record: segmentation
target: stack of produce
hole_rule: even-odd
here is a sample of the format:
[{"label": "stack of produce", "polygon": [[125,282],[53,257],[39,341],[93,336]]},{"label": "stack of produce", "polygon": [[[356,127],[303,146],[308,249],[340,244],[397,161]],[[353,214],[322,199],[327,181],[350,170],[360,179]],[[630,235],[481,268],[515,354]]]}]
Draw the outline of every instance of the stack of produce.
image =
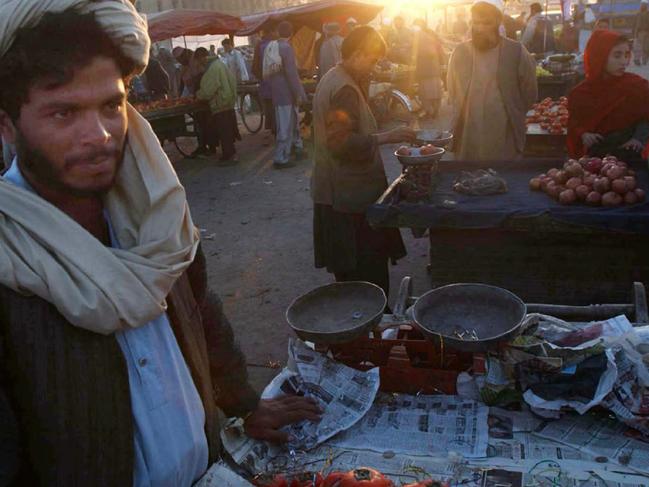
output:
[{"label": "stack of produce", "polygon": [[546,131],[554,135],[562,135],[567,127],[569,115],[568,108],[568,99],[562,96],[558,101],[554,101],[550,98],[546,98],[540,103],[533,105],[532,110],[527,115],[526,122],[528,125],[533,124],[539,124],[541,129]]},{"label": "stack of produce", "polygon": [[[293,475],[277,475],[268,479],[263,477],[259,477],[254,480],[254,485],[261,487],[397,487],[394,483],[380,472],[374,469],[367,467],[360,467],[347,472],[333,472],[325,477],[318,473],[305,472]],[[449,483],[429,479],[403,485],[403,487],[448,487]]]},{"label": "stack of produce", "polygon": [[185,105],[189,105],[194,103],[194,99],[189,97],[183,97],[181,98],[173,99],[169,99],[138,103],[134,104],[134,108],[140,113],[144,113],[162,109],[176,107]]},{"label": "stack of produce", "polygon": [[568,160],[561,169],[554,168],[530,180],[530,189],[537,191],[543,191],[549,196],[563,204],[583,203],[594,206],[616,207],[622,205],[631,205],[644,201],[645,197],[645,190],[637,187],[636,173],[625,163],[612,156],[608,156],[603,159],[595,157],[586,157],[579,160]]}]

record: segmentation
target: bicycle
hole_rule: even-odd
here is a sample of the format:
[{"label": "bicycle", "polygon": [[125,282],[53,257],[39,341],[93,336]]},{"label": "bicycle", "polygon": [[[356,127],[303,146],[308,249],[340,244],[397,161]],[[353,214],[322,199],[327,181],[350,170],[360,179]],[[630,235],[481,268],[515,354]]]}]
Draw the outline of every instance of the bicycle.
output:
[{"label": "bicycle", "polygon": [[239,90],[237,106],[240,118],[249,133],[254,134],[258,133],[264,127],[264,115],[263,104],[258,92],[258,83],[246,83],[239,86]]}]

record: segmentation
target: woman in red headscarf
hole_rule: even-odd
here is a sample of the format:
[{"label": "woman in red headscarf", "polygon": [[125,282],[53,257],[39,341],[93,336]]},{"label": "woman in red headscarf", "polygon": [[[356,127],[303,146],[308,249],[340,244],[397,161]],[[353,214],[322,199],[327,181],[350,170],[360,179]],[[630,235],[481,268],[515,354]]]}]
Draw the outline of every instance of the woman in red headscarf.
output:
[{"label": "woman in red headscarf", "polygon": [[578,158],[585,155],[600,156],[613,155],[628,162],[639,159],[649,137],[649,82],[640,76],[625,72],[631,60],[631,49],[628,39],[614,31],[598,30],[593,33],[588,43],[584,56],[586,80],[573,89],[569,96],[568,150],[571,157]]}]

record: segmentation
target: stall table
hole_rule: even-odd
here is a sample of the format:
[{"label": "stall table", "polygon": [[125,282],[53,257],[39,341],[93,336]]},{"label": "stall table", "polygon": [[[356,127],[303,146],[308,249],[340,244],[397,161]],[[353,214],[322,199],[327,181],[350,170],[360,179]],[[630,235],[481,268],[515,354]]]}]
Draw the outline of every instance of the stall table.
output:
[{"label": "stall table", "polygon": [[565,131],[561,134],[552,134],[545,130],[541,129],[540,124],[535,123],[533,124],[528,124],[525,151],[525,157],[539,157],[557,158],[566,155],[566,142],[567,132]]},{"label": "stall table", "polygon": [[182,155],[187,156],[197,147],[197,128],[195,124],[194,117],[199,113],[203,113],[209,111],[208,105],[203,102],[192,102],[190,103],[179,103],[173,106],[157,108],[146,110],[143,108],[136,106],[142,110],[141,114],[151,125],[154,132],[162,144],[166,140],[172,141]]},{"label": "stall table", "polygon": [[[562,206],[543,193],[529,191],[529,179],[554,167],[559,167],[563,161],[526,160],[492,164],[456,161],[440,162],[434,191],[426,202],[412,203],[401,200],[399,190],[402,174],[386,191],[377,202],[368,209],[368,220],[374,226],[428,229],[430,241],[430,274],[432,287],[458,282],[481,282],[509,289],[527,302],[549,302],[557,304],[587,305],[596,302],[628,302],[630,282],[638,281],[646,283],[649,278],[649,203],[645,202],[631,207],[606,208],[577,205]],[[492,167],[508,182],[508,192],[502,195],[470,196],[456,193],[451,188],[456,176],[463,170],[473,170]],[[649,188],[649,173],[643,164],[635,168],[639,187]],[[448,210],[444,204],[445,199],[457,202],[456,207]]]}]

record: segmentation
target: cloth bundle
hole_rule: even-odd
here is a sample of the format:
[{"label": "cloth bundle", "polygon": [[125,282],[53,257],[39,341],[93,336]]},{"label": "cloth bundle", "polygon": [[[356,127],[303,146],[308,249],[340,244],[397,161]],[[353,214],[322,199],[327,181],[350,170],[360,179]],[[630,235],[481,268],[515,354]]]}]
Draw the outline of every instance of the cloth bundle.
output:
[{"label": "cloth bundle", "polygon": [[[65,214],[42,198],[0,179],[0,283],[20,293],[36,295],[52,303],[71,324],[99,333],[109,334],[120,329],[144,325],[165,311],[165,299],[174,283],[193,261],[199,241],[199,236],[190,216],[185,193],[150,124],[128,105],[128,132],[124,158],[114,186],[106,196],[105,203],[120,249],[106,247]],[[135,61],[142,70],[146,67],[150,45],[146,23],[128,0],[9,0],[0,4],[0,59],[10,49],[18,29],[36,25],[45,13],[77,8],[83,13],[94,12],[96,19],[126,56]]]}]

